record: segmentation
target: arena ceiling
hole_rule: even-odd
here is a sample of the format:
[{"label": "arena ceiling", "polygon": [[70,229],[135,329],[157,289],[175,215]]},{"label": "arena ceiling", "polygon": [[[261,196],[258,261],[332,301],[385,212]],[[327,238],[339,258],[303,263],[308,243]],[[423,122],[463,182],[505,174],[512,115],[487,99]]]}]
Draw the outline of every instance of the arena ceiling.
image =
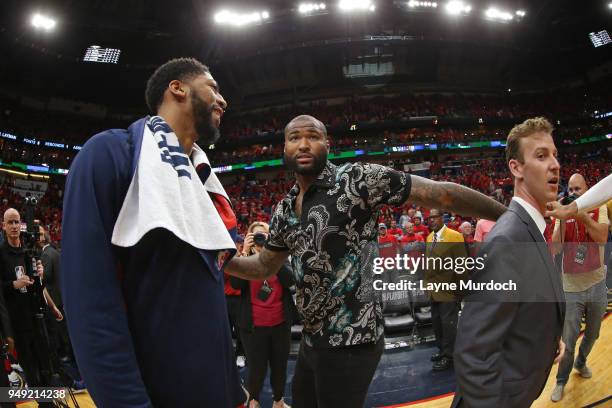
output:
[{"label": "arena ceiling", "polygon": [[[442,11],[443,0],[437,10],[410,10],[405,1],[377,0],[375,12],[342,13],[337,10],[337,0],[327,2],[326,13],[306,17],[297,12],[298,1],[261,0],[257,1],[136,0],[4,0],[0,4],[0,47],[5,63],[0,64],[1,88],[42,96],[53,96],[126,107],[141,107],[144,82],[155,67],[171,57],[195,56],[210,66],[226,97],[237,106],[255,106],[283,99],[317,95],[355,94],[376,88],[453,90],[458,89],[533,89],[556,85],[564,81],[589,78],[594,68],[612,64],[612,45],[594,48],[587,37],[589,32],[612,28],[612,11],[607,0],[530,0],[470,1],[474,10],[467,16],[453,17]],[[215,24],[213,15],[221,9],[269,11],[270,17],[259,25],[237,28]],[[86,63],[82,61],[86,48],[92,45],[121,49],[119,64]],[[491,5],[512,11],[526,10],[523,20],[503,23],[483,19],[481,14]],[[51,15],[58,21],[54,32],[42,33],[32,29],[29,16],[36,11]]]}]

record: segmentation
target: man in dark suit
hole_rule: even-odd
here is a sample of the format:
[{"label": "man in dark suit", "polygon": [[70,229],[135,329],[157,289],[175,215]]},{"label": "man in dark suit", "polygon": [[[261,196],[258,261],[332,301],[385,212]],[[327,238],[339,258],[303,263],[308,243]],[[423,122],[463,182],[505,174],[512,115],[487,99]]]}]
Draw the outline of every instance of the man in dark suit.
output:
[{"label": "man in dark suit", "polygon": [[[446,259],[466,258],[467,254],[462,234],[447,227],[444,223],[443,214],[441,210],[433,207],[428,218],[428,224],[432,231],[427,237],[426,258],[438,259],[443,262],[432,262],[428,264],[424,274],[424,281],[426,285],[435,283],[460,285],[461,279],[466,275],[455,269],[445,269],[443,265]],[[461,299],[459,290],[440,289],[428,291],[431,299],[432,322],[439,352],[431,356],[432,366],[432,371],[443,371],[451,368],[453,363],[453,352],[456,336],[457,325]]]},{"label": "man in dark suit", "polygon": [[559,164],[556,158],[557,153],[552,136],[552,126],[545,118],[534,118],[514,127],[507,138],[506,159],[514,180],[514,197],[507,212],[502,216],[489,234],[479,255],[485,259],[484,268],[473,275],[472,282],[493,282],[502,283],[512,281],[516,284],[515,290],[474,290],[465,297],[465,306],[460,319],[454,354],[458,388],[452,407],[479,407],[514,408],[529,407],[540,394],[549,375],[552,364],[561,358],[564,347],[561,337],[565,312],[561,276],[554,264],[543,236],[546,224],[543,216],[547,202],[556,199],[559,177]]},{"label": "man in dark suit", "polygon": [[[61,278],[60,259],[60,253],[54,246],[50,245],[50,236],[48,231],[40,225],[39,240],[39,245],[41,249],[40,259],[43,265],[44,271],[44,279],[45,285],[49,293],[54,300],[59,311],[65,316],[62,297],[60,287]],[[53,329],[49,331],[54,337],[52,344],[56,345],[59,357],[73,359],[68,333],[67,327],[65,319],[59,322],[49,321],[48,323]]]}]

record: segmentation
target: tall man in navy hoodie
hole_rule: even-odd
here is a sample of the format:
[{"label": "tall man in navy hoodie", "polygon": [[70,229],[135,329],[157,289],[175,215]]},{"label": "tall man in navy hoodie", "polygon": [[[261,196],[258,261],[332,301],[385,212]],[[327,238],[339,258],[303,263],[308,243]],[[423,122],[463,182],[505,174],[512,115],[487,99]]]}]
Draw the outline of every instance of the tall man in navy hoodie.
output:
[{"label": "tall man in navy hoodie", "polygon": [[[147,83],[146,98],[149,109],[157,116],[140,119],[127,129],[105,131],[91,138],[74,160],[67,180],[64,206],[62,263],[64,276],[62,287],[71,338],[78,364],[97,407],[143,408],[148,407],[210,407],[233,408],[243,403],[246,399],[236,371],[224,297],[223,260],[235,252],[235,248],[213,249],[197,247],[180,238],[181,231],[158,227],[147,229],[133,245],[114,245],[116,225],[123,208],[145,150],[145,137],[155,134],[160,151],[151,157],[160,159],[160,172],[176,169],[176,179],[190,187],[190,183],[203,183],[196,187],[201,190],[209,178],[216,179],[208,163],[194,166],[195,151],[203,152],[194,143],[199,139],[202,145],[212,143],[218,138],[220,120],[227,105],[207,67],[194,59],[182,58],[170,61],[158,68]],[[220,226],[222,231],[201,225],[210,234],[235,234],[236,220],[224,193],[202,195],[201,200],[214,203],[213,210],[196,216],[210,217],[210,224]],[[201,208],[199,196],[170,197],[197,212]],[[150,188],[163,194],[168,183],[160,186],[155,172]],[[165,145],[166,135],[175,135],[176,145]],[[155,211],[138,215],[148,216],[167,204],[152,202]],[[170,213],[165,221],[170,223],[183,215]],[[138,189],[146,187],[140,178]]]}]

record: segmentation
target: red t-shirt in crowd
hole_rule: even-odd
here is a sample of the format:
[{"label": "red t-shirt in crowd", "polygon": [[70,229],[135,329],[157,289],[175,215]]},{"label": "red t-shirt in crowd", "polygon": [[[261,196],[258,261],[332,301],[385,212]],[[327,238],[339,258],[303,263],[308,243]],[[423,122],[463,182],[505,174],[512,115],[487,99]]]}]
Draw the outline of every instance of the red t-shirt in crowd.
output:
[{"label": "red t-shirt in crowd", "polygon": [[253,324],[256,327],[271,327],[279,325],[285,321],[283,306],[283,289],[279,281],[277,275],[267,279],[268,286],[272,287],[272,292],[264,302],[256,296],[265,281],[250,281],[250,286],[252,310]]},{"label": "red t-shirt in crowd", "polygon": [[421,234],[417,234],[415,233],[411,234],[407,233],[407,234],[401,236],[398,241],[401,243],[420,242],[424,242],[424,239]]},{"label": "red t-shirt in crowd", "polygon": [[397,238],[393,235],[387,233],[386,235],[378,237],[379,253],[380,258],[395,258],[397,251]]},{"label": "red t-shirt in crowd", "polygon": [[429,234],[429,229],[425,226],[422,224],[418,225],[414,225],[413,229],[414,233],[420,235],[425,239]]},{"label": "red t-shirt in crowd", "polygon": [[403,232],[401,228],[390,228],[392,229],[388,229],[388,234],[389,234],[397,236],[401,236]]}]

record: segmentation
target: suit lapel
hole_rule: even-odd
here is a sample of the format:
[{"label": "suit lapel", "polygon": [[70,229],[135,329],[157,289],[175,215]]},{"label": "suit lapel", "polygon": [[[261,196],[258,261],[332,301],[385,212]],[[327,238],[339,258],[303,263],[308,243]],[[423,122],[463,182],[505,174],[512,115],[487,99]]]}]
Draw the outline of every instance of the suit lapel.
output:
[{"label": "suit lapel", "polygon": [[508,210],[515,212],[519,217],[527,226],[530,234],[534,240],[541,257],[546,265],[547,272],[557,299],[557,308],[562,321],[564,318],[563,304],[565,299],[560,277],[558,270],[554,264],[552,256],[549,251],[543,236],[539,230],[536,223],[522,206],[515,201],[512,200]]}]

